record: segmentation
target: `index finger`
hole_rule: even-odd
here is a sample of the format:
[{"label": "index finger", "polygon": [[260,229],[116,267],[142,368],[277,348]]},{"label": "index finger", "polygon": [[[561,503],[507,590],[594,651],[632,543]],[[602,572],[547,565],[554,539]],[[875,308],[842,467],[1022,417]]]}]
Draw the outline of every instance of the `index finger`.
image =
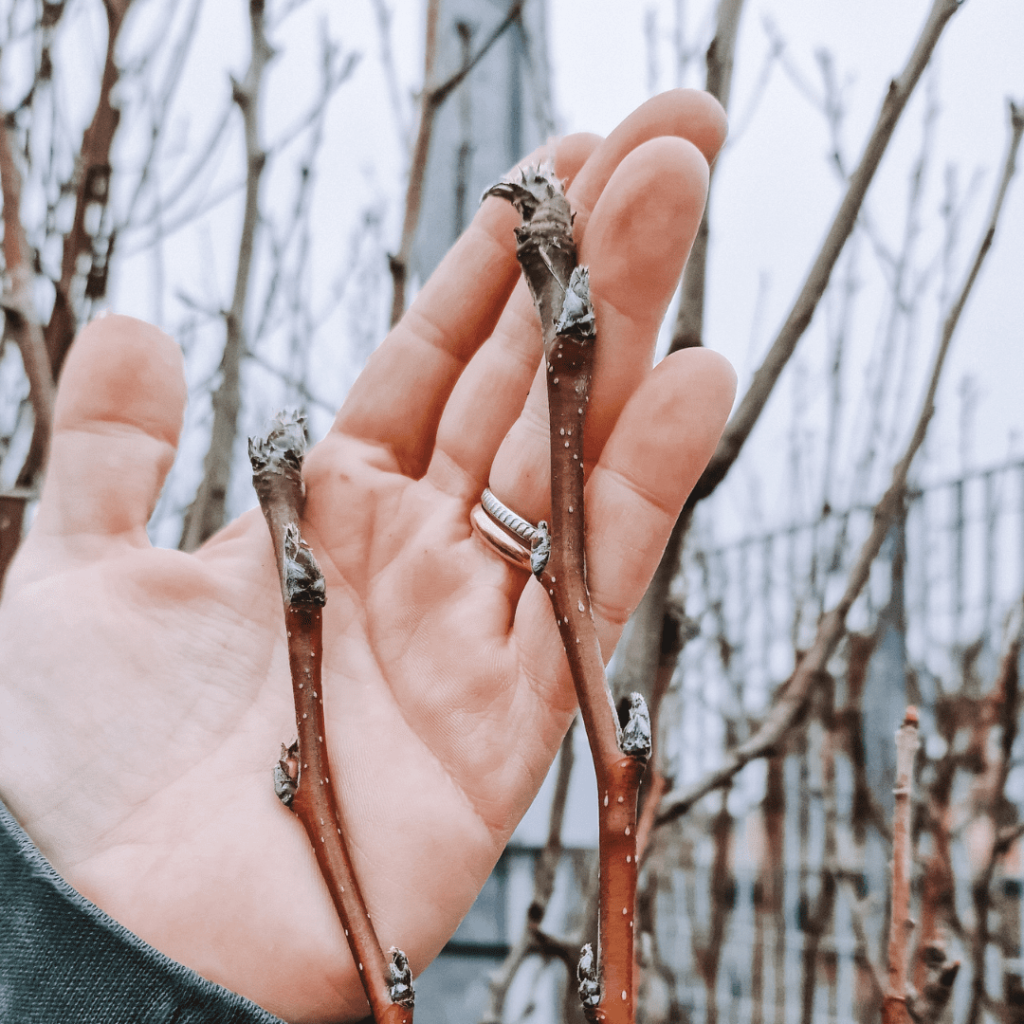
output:
[{"label": "index finger", "polygon": [[[420,476],[433,445],[434,432],[452,386],[483,339],[491,333],[518,279],[513,230],[519,218],[509,204],[497,200],[484,202],[469,225],[417,296],[409,310],[370,357],[334,422],[335,431],[389,447],[402,471],[413,477]],[[580,134],[559,141],[553,157],[558,175],[572,179],[600,141],[597,136]],[[546,159],[545,148],[534,152],[530,160]]]}]

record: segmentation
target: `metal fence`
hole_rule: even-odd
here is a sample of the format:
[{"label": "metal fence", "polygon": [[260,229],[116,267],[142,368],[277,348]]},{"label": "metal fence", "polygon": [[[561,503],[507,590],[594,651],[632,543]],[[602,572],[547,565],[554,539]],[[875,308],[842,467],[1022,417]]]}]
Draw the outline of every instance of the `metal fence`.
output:
[{"label": "metal fence", "polygon": [[[712,793],[681,823],[660,831],[663,849],[652,894],[656,927],[639,951],[653,981],[642,995],[649,1021],[831,1024],[868,1018],[877,999],[871,972],[858,950],[857,928],[867,931],[869,953],[878,965],[885,962],[889,846],[882,830],[854,836],[850,817],[856,786],[848,757],[837,751],[828,785],[823,776],[820,723],[813,723],[777,766],[784,806],[775,896],[765,912],[765,866],[772,854],[765,818],[767,763],[756,761],[742,771],[727,794]],[[893,735],[908,699],[920,703],[923,737],[934,731],[934,702],[940,691],[961,688],[966,671],[984,688],[991,685],[1008,611],[1024,594],[1024,459],[917,490],[909,496],[903,519],[895,526],[849,619],[850,630],[874,639],[860,707],[866,774],[884,816],[892,793]],[[696,636],[685,647],[662,713],[662,757],[677,783],[691,782],[718,764],[728,736],[742,741],[753,730],[778,686],[792,673],[796,651],[809,645],[820,616],[843,591],[849,566],[872,524],[870,507],[847,510],[726,545],[716,545],[694,530],[678,583]],[[428,990],[444,996],[433,1010],[423,999],[423,1021],[475,1021],[484,1006],[487,976],[518,937],[524,921],[535,849],[512,847],[454,941],[424,977]],[[998,938],[986,962],[988,990],[997,996],[1021,974],[1020,871],[1009,862],[998,877],[991,929]],[[522,973],[510,995],[505,1020],[549,1024],[563,1020],[564,967],[537,963]],[[575,849],[563,865],[545,927],[559,935],[571,931],[589,870],[586,850]],[[956,912],[969,927],[971,858],[961,835],[953,854],[959,876]],[[834,890],[827,929],[815,934],[813,917],[822,904],[829,855],[841,862],[843,880]],[[715,827],[725,803],[729,827],[727,892],[715,878]],[[951,1020],[964,1021],[972,980],[966,964],[956,985]],[[846,699],[845,652],[835,658],[836,704]],[[1012,775],[1006,793],[1024,803],[1024,769]],[[826,815],[835,815],[838,853],[826,850]]]}]

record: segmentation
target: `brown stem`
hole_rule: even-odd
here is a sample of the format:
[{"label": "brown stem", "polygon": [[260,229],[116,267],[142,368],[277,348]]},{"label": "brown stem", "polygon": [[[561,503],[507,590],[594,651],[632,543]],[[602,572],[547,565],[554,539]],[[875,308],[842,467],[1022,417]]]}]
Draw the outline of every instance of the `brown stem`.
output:
[{"label": "brown stem", "polygon": [[[711,191],[714,179],[713,164],[704,212],[685,267],[682,284],[682,292],[672,338],[671,350],[702,346],[703,332],[706,269],[709,244],[709,215]],[[716,31],[706,53],[706,90],[719,101],[724,110],[728,111],[737,37],[745,0],[719,0],[716,16]]]},{"label": "brown stem", "polygon": [[241,365],[245,347],[245,314],[260,216],[259,188],[267,157],[259,138],[259,109],[264,70],[273,53],[264,33],[264,5],[262,0],[250,0],[251,56],[245,80],[233,83],[233,98],[243,115],[247,166],[245,207],[238,249],[238,258],[231,306],[224,314],[226,333],[220,368],[220,383],[212,397],[213,417],[209,446],[204,461],[203,476],[195,497],[186,514],[179,546],[181,550],[194,551],[224,524],[241,400]]},{"label": "brown stem", "polygon": [[811,1024],[814,1018],[815,995],[821,966],[828,964],[834,953],[823,948],[826,938],[833,927],[836,899],[838,809],[837,804],[835,758],[836,748],[835,719],[832,706],[835,685],[829,687],[822,715],[823,729],[814,729],[820,733],[819,754],[821,765],[824,845],[817,897],[809,905],[802,930],[804,935],[801,995],[801,1022]]},{"label": "brown stem", "polygon": [[437,52],[437,31],[441,0],[429,0],[427,8],[424,85],[420,101],[420,116],[416,139],[413,148],[407,187],[401,240],[398,252],[390,257],[389,264],[393,285],[393,296],[390,323],[394,327],[404,314],[409,260],[411,256],[422,205],[424,180],[435,118],[443,103],[486,55],[502,35],[519,17],[525,0],[513,0],[505,16],[475,53],[463,62],[459,70],[440,84],[433,85]]},{"label": "brown stem", "polygon": [[[633,690],[643,693],[654,716],[657,703],[651,692],[660,654],[664,653],[676,625],[666,610],[672,581],[676,575],[683,540],[689,525],[689,515],[678,519],[655,574],[639,606],[634,612],[621,643],[620,674],[614,685],[614,693]],[[683,272],[680,299],[671,346],[672,350],[702,346],[706,284],[706,269],[709,246],[709,213],[714,182],[715,163],[711,169],[704,212]],[[728,112],[736,42],[745,0],[718,0],[715,35],[706,54],[706,89]]]},{"label": "brown stem", "polygon": [[910,1020],[907,1004],[910,958],[910,935],[914,926],[910,911],[911,831],[912,788],[914,756],[918,747],[918,715],[915,708],[908,706],[903,724],[896,734],[896,782],[894,793],[891,911],[888,952],[888,982],[882,1008],[882,1024],[909,1024]]},{"label": "brown stem", "polygon": [[847,190],[803,286],[761,366],[755,373],[750,386],[726,428],[714,454],[688,500],[690,506],[707,497],[719,484],[735,461],[761,413],[778,378],[811,320],[846,241],[852,231],[868,188],[908,101],[931,56],[945,26],[961,5],[959,0],[934,0],[907,64],[899,76],[891,81],[859,165],[851,176]]},{"label": "brown stem", "polygon": [[[983,817],[987,817],[994,838],[984,865],[971,881],[971,892],[975,922],[970,952],[972,964],[971,999],[965,1019],[968,1024],[974,1024],[981,1019],[987,1000],[985,964],[989,945],[994,939],[989,923],[992,900],[991,887],[1000,858],[1007,852],[1009,840],[1016,830],[1005,823],[1006,811],[1017,814],[1005,793],[1006,783],[1013,764],[1011,756],[1017,735],[1020,706],[1020,686],[1019,665],[1024,639],[1024,605],[1018,604],[1014,609],[1009,624],[1009,628],[994,687],[987,701],[993,712],[991,724],[999,723],[1001,733],[996,755],[986,767],[976,797]],[[983,748],[985,760],[990,761],[988,735]]]},{"label": "brown stem", "polygon": [[[108,24],[108,38],[99,95],[92,121],[85,131],[76,163],[78,184],[75,211],[72,227],[64,240],[60,281],[56,285],[53,310],[45,331],[46,344],[54,376],[58,375],[74,337],[78,323],[73,294],[73,284],[79,272],[79,261],[82,256],[92,252],[93,238],[89,230],[89,209],[107,204],[110,182],[110,155],[113,141],[120,119],[120,112],[113,95],[119,76],[115,53],[119,33],[132,0],[108,0],[104,3]],[[21,476],[34,475],[40,466],[30,466],[27,461]]]},{"label": "brown stem", "polygon": [[919,911],[918,949],[915,958],[913,984],[917,992],[925,992],[932,972],[933,950],[944,948],[943,935],[955,894],[955,880],[952,862],[950,835],[953,816],[951,805],[953,785],[957,772],[958,758],[951,755],[957,730],[956,718],[939,710],[936,715],[940,734],[946,742],[947,753],[936,765],[928,796],[928,828],[930,832],[932,850],[924,869]]},{"label": "brown stem", "polygon": [[4,116],[0,110],[0,184],[2,188],[4,236],[3,247],[6,274],[9,285],[3,297],[3,310],[12,321],[11,325],[19,347],[29,387],[35,421],[38,427],[33,436],[33,444],[38,433],[42,450],[33,456],[40,466],[44,463],[53,418],[54,392],[53,377],[42,331],[32,302],[33,257],[20,216],[22,179],[11,144],[10,129]]},{"label": "brown stem", "polygon": [[343,818],[332,786],[324,717],[322,680],[322,609],[326,599],[324,578],[311,551],[300,536],[299,525],[304,495],[301,468],[305,445],[304,418],[292,412],[279,413],[267,435],[249,440],[254,485],[273,540],[282,590],[298,739],[290,748],[284,748],[274,774],[277,795],[295,812],[306,832],[343,927],[375,1020],[380,1024],[411,1024],[413,1000],[411,974],[405,954],[392,947],[390,959],[384,955],[367,912],[346,847]]},{"label": "brown stem", "polygon": [[[82,278],[81,260],[88,256],[89,269],[84,292],[90,297],[100,297],[105,291],[107,270],[113,241],[111,235],[100,254],[96,249],[93,222],[100,223],[94,212],[106,209],[110,191],[110,152],[121,114],[112,96],[120,74],[115,61],[115,49],[121,27],[132,0],[105,0],[108,25],[107,47],[97,103],[92,121],[85,131],[76,161],[77,195],[72,225],[64,240],[60,280],[56,282],[53,307],[43,335],[51,383],[56,380],[76,332],[79,314],[75,301],[76,283]],[[16,480],[19,488],[34,487],[46,461],[51,420],[36,417],[30,447]],[[32,372],[42,372],[41,360]],[[60,17],[59,11],[49,17]],[[55,21],[47,27],[52,31]],[[47,18],[44,5],[44,25]]]},{"label": "brown stem", "polygon": [[614,1024],[633,1022],[635,1011],[633,939],[637,874],[636,838],[638,789],[651,745],[650,720],[643,697],[633,693],[618,712],[611,699],[587,585],[585,546],[583,436],[595,341],[594,318],[586,269],[577,266],[570,207],[550,168],[524,171],[520,180],[501,183],[488,192],[509,200],[521,213],[524,223],[516,231],[517,253],[540,316],[544,339],[551,447],[551,531],[541,522],[533,554],[533,572],[550,595],[594,760],[599,800],[600,894],[598,974],[588,945],[579,968],[581,998],[589,1018]]},{"label": "brown stem", "polygon": [[934,401],[950,345],[964,307],[991,246],[1008,188],[1016,169],[1016,157],[1024,130],[1024,108],[1009,102],[1010,138],[1002,175],[996,189],[992,209],[980,242],[964,280],[943,322],[927,388],[915,426],[904,454],[894,467],[890,485],[874,509],[872,530],[862,546],[848,577],[845,592],[836,605],[822,617],[812,645],[761,725],[747,741],[727,752],[722,765],[691,786],[669,793],[664,800],[658,823],[664,823],[682,815],[706,794],[726,784],[746,764],[769,753],[796,722],[816,682],[845,633],[846,615],[867,581],[871,567],[893,522],[902,513],[910,467],[923,441],[934,411]]},{"label": "brown stem", "polygon": [[694,955],[706,992],[706,1006],[705,1017],[707,1024],[719,1024],[719,1007],[717,995],[724,943],[731,907],[734,901],[733,887],[735,883],[731,865],[731,853],[734,836],[734,820],[728,809],[728,787],[722,793],[720,806],[711,826],[714,848],[710,877],[711,915],[706,934],[698,941],[694,941]]},{"label": "brown stem", "polygon": [[478,1024],[500,1024],[503,1018],[505,1003],[509,989],[521,965],[531,953],[552,948],[552,940],[540,930],[554,887],[555,877],[562,852],[562,828],[574,761],[575,718],[561,743],[555,786],[550,810],[548,833],[545,845],[536,862],[532,897],[527,912],[526,924],[517,942],[509,952],[501,966],[492,975],[489,981],[489,1003]]},{"label": "brown stem", "polygon": [[[53,376],[41,326],[36,316],[32,297],[33,281],[33,258],[20,217],[22,180],[11,144],[10,127],[0,110],[0,187],[2,195],[4,233],[3,250],[8,286],[2,298],[2,306],[9,328],[17,340],[28,384],[34,419],[32,436],[27,462],[39,467],[45,465],[53,419],[54,393]],[[3,507],[0,511],[0,584],[20,541],[25,502],[32,493],[24,484],[13,492],[3,496]]]}]

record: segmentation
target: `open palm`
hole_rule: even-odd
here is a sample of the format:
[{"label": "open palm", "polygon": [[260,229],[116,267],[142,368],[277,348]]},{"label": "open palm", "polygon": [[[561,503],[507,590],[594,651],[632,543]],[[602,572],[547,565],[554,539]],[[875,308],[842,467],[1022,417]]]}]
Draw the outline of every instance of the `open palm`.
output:
[{"label": "open palm", "polygon": [[[151,548],[144,528],[175,451],[184,398],[178,349],[163,334],[137,321],[108,316],[88,326],[74,346],[62,379],[48,478],[36,520],[8,577],[0,612],[0,795],[53,864],[76,888],[157,948],[290,1020],[336,1020],[366,1014],[357,974],[301,825],[273,796],[271,768],[294,729],[281,603],[269,535],[258,509],[246,514],[192,555]],[[469,527],[469,513],[485,484],[527,519],[543,518],[548,498],[546,403],[539,378],[540,330],[514,260],[514,210],[490,199],[356,383],[331,432],[307,456],[304,531],[326,575],[324,693],[330,751],[353,858],[377,933],[423,969],[457,926],[540,785],[576,706],[547,597],[528,573],[505,564]],[[725,134],[720,110],[702,94],[673,92],[644,105],[605,140],[576,135],[555,148],[556,171],[569,180],[582,261],[590,265],[599,336],[586,439],[589,579],[606,654],[646,586],[683,500],[712,451],[732,401],[732,371],[712,353],[691,349],[650,368],[656,334],[701,216],[710,160]]]}]

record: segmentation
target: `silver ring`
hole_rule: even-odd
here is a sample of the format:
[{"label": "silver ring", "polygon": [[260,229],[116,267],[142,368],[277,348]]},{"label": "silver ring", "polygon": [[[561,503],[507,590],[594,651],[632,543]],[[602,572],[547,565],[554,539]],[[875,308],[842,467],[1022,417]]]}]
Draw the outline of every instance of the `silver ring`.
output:
[{"label": "silver ring", "polygon": [[485,488],[481,497],[481,505],[488,515],[522,540],[528,548],[532,546],[534,539],[538,533],[537,529],[498,500],[489,488]]},{"label": "silver ring", "polygon": [[483,540],[504,559],[516,567],[531,571],[531,551],[534,540],[538,535],[537,529],[498,500],[488,488],[483,491],[480,504],[474,507],[470,515],[471,523],[474,529]]}]

